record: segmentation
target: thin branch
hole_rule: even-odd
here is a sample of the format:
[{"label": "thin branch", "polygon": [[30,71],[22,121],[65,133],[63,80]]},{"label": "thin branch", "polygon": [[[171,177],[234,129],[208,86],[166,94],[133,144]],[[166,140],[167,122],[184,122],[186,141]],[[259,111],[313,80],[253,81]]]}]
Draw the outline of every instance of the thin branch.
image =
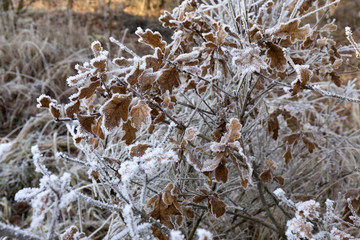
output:
[{"label": "thin branch", "polygon": [[0,223],[0,236],[3,237],[9,237],[20,240],[42,240],[45,238],[40,237],[29,232],[25,230],[21,230],[21,229],[15,226],[5,224],[1,222]]},{"label": "thin branch", "polygon": [[188,238],[188,240],[191,240],[193,237],[196,231],[196,230],[198,227],[204,215],[204,210],[196,221],[192,229]]},{"label": "thin branch", "polygon": [[[322,96],[339,99],[345,101],[357,103],[360,103],[360,99],[346,97],[346,96],[341,95],[323,90],[317,85],[311,86],[313,85],[307,85],[304,87],[302,87],[302,89],[311,90],[316,92],[322,95]],[[290,88],[292,88],[292,86],[286,83],[278,81],[279,80],[272,79],[260,73],[256,72],[255,73],[255,74],[260,76],[267,80],[277,84],[278,85]]]}]

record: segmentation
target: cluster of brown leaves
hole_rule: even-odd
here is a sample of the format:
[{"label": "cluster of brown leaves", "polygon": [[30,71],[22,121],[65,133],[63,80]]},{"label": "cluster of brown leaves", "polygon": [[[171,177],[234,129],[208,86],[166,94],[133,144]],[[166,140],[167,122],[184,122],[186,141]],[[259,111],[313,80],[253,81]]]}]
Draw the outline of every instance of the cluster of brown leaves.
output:
[{"label": "cluster of brown leaves", "polygon": [[[177,186],[170,183],[163,191],[156,195],[148,201],[147,206],[149,209],[153,204],[154,206],[150,214],[150,216],[166,226],[171,229],[175,229],[174,223],[171,218],[171,215],[176,216],[176,220],[175,223],[177,226],[181,226],[184,217],[191,219],[194,218],[194,211],[191,207],[179,204],[178,199],[180,194],[179,190]],[[158,229],[152,226],[153,235],[161,240],[166,239],[170,239]]]}]

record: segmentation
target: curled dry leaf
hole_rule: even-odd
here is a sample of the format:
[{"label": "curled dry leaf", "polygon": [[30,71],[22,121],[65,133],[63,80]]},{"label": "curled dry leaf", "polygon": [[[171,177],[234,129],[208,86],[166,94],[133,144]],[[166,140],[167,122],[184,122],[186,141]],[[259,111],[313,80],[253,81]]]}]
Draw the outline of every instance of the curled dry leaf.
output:
[{"label": "curled dry leaf", "polygon": [[296,65],[295,68],[301,83],[301,87],[305,87],[307,83],[308,82],[309,82],[313,74],[311,70],[310,70],[308,65]]},{"label": "curled dry leaf", "polygon": [[189,151],[186,148],[184,151],[184,154],[188,163],[195,168],[196,171],[201,171],[202,167],[202,163]]},{"label": "curled dry leaf", "polygon": [[92,125],[91,130],[92,128],[92,133],[99,137],[100,139],[104,140],[105,138],[104,134],[101,127],[102,125],[102,118],[103,118],[101,115],[99,119],[98,119],[96,124],[94,125]]},{"label": "curled dry leaf", "polygon": [[79,98],[81,99],[85,98],[89,98],[92,97],[97,88],[100,86],[100,80],[93,82],[87,87],[83,87],[78,90],[80,90],[79,94]]},{"label": "curled dry leaf", "polygon": [[176,185],[175,186],[171,183],[169,183],[165,189],[163,191],[162,200],[165,204],[169,206],[169,205],[174,204],[175,207],[179,210],[181,210],[179,203],[177,201],[178,189]]},{"label": "curled dry leaf", "polygon": [[125,122],[128,118],[129,106],[132,99],[132,95],[130,94],[125,95],[123,94],[114,94],[110,100],[109,100],[101,107],[100,112],[103,116],[104,117],[104,121],[103,126],[105,127],[106,131],[110,132],[120,125],[121,120]]},{"label": "curled dry leaf", "polygon": [[332,23],[329,23],[325,25],[318,31],[336,31],[337,29],[337,25],[336,25]]},{"label": "curled dry leaf", "polygon": [[151,121],[151,114],[150,116],[151,109],[144,101],[140,101],[134,106],[133,106],[130,112],[132,118],[131,122],[132,120],[133,125],[136,129],[140,129],[142,125],[146,125],[146,126],[150,125]]}]

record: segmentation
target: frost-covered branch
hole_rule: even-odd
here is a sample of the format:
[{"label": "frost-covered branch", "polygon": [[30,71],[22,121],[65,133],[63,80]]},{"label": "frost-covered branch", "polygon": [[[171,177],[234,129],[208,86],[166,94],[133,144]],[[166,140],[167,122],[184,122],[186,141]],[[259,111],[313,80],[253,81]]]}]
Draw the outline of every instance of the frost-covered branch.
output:
[{"label": "frost-covered branch", "polygon": [[23,230],[18,227],[5,224],[1,222],[0,223],[0,236],[3,237],[11,237],[20,240],[44,240],[44,238],[42,238],[25,230]]}]

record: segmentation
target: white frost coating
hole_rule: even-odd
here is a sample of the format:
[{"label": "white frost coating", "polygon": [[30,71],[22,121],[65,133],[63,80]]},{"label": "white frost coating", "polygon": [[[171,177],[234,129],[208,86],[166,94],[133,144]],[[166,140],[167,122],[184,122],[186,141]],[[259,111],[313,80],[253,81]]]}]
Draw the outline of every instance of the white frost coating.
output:
[{"label": "white frost coating", "polygon": [[172,230],[171,229],[170,236],[170,240],[183,240],[185,239],[182,233],[180,232],[182,231]]},{"label": "white frost coating", "polygon": [[313,200],[308,200],[310,201],[300,202],[296,204],[297,212],[297,213],[302,212],[302,213],[305,217],[310,219],[314,219],[319,217],[319,212],[316,210],[319,209],[320,205],[319,203]]},{"label": "white frost coating", "polygon": [[347,26],[346,28],[345,26],[345,33],[347,36],[351,36],[352,34],[351,28]]},{"label": "white frost coating", "polygon": [[210,149],[211,151],[216,152],[221,152],[225,151],[226,147],[227,146],[223,143],[215,142],[211,142]]},{"label": "white frost coating", "polygon": [[234,66],[239,68],[243,73],[250,73],[267,67],[267,65],[264,61],[260,56],[260,50],[255,48],[247,48],[245,49],[239,50],[237,49],[232,51],[231,54],[233,56],[232,63]]},{"label": "white frost coating", "polygon": [[175,62],[181,64],[185,62],[189,62],[193,60],[197,60],[196,59],[200,54],[201,53],[197,50],[193,51],[189,53],[184,53],[178,56],[175,60]]},{"label": "white frost coating", "polygon": [[137,162],[133,161],[127,161],[123,163],[122,163],[120,168],[118,171],[121,176],[121,178],[124,183],[128,183],[134,174],[135,175],[139,170],[139,165]]},{"label": "white frost coating", "polygon": [[0,162],[4,159],[5,159],[6,156],[9,151],[10,151],[13,144],[13,142],[10,142],[6,143],[0,143]]},{"label": "white frost coating", "polygon": [[106,51],[104,51],[105,54],[103,55],[102,53],[100,56],[93,58],[90,62],[91,65],[95,67],[94,64],[95,63],[103,61],[106,61],[107,60],[107,56],[108,52]]},{"label": "white frost coating", "polygon": [[[0,223],[0,232],[5,235],[1,235],[4,236],[8,235],[6,234],[8,233],[13,235],[14,236],[19,238],[20,239],[27,239],[40,240],[44,239],[37,236],[26,230],[20,229],[19,227],[2,223],[1,221]],[[4,239],[7,239],[6,236]]]},{"label": "white frost coating", "polygon": [[123,212],[123,214],[124,220],[128,229],[129,229],[130,235],[132,239],[139,239],[137,228],[136,224],[134,220],[134,214],[133,216],[132,206],[129,204],[128,204],[124,207]]},{"label": "white frost coating", "polygon": [[145,174],[150,175],[154,174],[158,172],[159,168],[163,169],[165,167],[169,166],[169,163],[178,161],[178,157],[176,153],[172,150],[168,150],[161,148],[150,148],[146,150],[146,153],[141,157],[134,157],[131,161],[127,161],[123,163],[118,171],[121,176],[124,183],[128,183],[133,176],[137,175],[141,175]]},{"label": "white frost coating", "polygon": [[212,232],[211,234],[209,231],[208,231],[204,229],[198,229],[196,232],[198,236],[198,240],[212,240],[213,238]]},{"label": "white frost coating", "polygon": [[[313,223],[311,221],[319,218],[319,214],[318,210],[321,204],[313,200],[308,200],[310,201],[300,202],[296,204],[296,210],[295,217],[287,222],[287,226],[286,235],[289,240],[294,240],[302,238],[307,239],[311,238],[312,239],[322,239],[323,234],[324,233],[320,232],[314,236],[312,236],[313,227]],[[277,192],[281,194],[280,190]]]},{"label": "white frost coating", "polygon": [[72,86],[83,85],[85,81],[86,77],[87,79],[88,72],[83,73],[79,74],[72,76],[71,76],[66,79],[68,86]]},{"label": "white frost coating", "polygon": [[46,200],[49,198],[50,192],[49,190],[42,192],[35,197],[31,202],[31,205],[34,210],[33,215],[31,221],[31,228],[35,228],[39,226],[42,222],[44,219],[46,213],[50,210],[48,207],[49,203],[46,203]]},{"label": "white frost coating", "polygon": [[[353,239],[355,240],[355,238],[349,234],[346,233],[340,230],[335,227],[333,227],[330,233],[330,239],[332,240],[336,240]],[[324,237],[323,239],[325,239]],[[358,239],[357,237],[356,239]]]},{"label": "white frost coating", "polygon": [[64,194],[61,198],[61,200],[59,206],[61,208],[66,208],[69,204],[77,199],[77,196],[75,191],[71,191],[71,192]]},{"label": "white frost coating", "polygon": [[33,156],[33,160],[35,167],[35,171],[40,173],[44,174],[48,173],[48,171],[46,167],[42,165],[42,156],[38,147],[38,145],[35,145],[31,147],[31,152]]},{"label": "white frost coating", "polygon": [[281,202],[282,203],[287,205],[291,207],[294,207],[295,205],[293,201],[286,198],[285,193],[281,188],[278,188],[273,192],[276,196]]},{"label": "white frost coating", "polygon": [[22,189],[15,194],[15,201],[20,202],[24,201],[25,202],[31,201],[32,197],[33,198],[41,192],[43,191],[43,189],[35,188],[26,188]]}]

